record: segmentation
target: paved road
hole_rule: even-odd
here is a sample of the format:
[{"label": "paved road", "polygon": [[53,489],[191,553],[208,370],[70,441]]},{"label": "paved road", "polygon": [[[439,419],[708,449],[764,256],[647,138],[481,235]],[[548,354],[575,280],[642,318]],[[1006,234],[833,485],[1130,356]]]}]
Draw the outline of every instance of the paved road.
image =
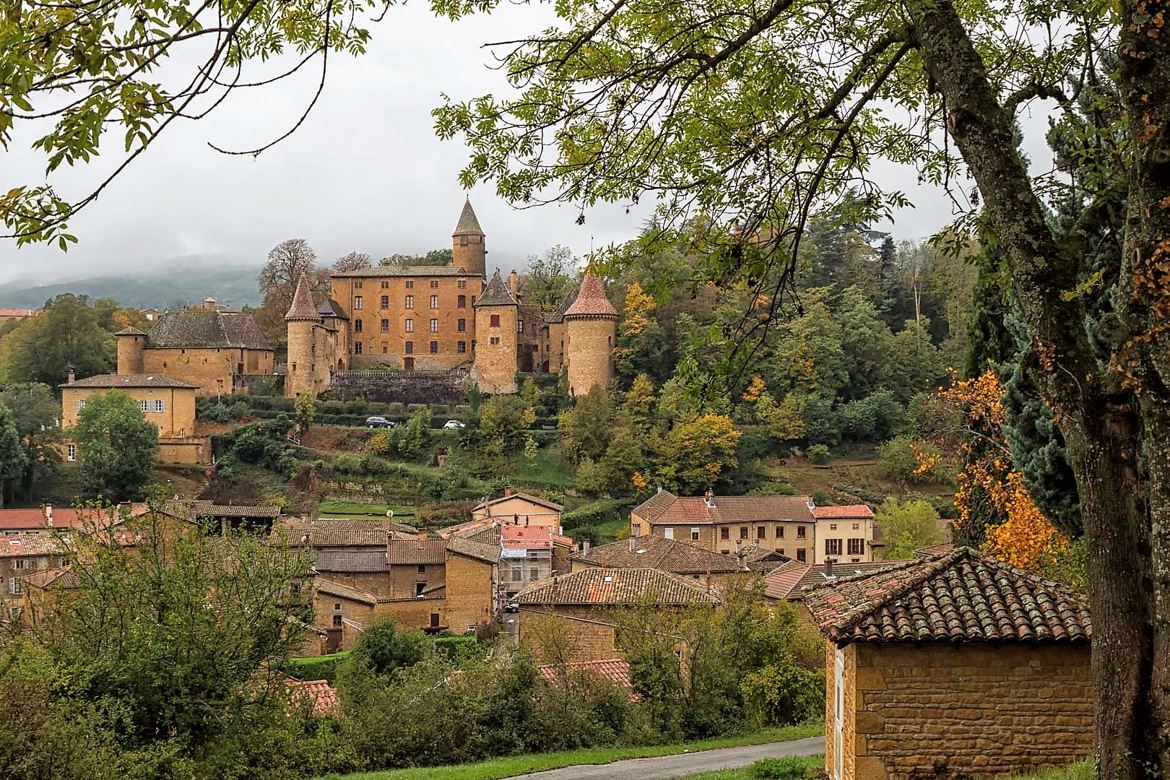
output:
[{"label": "paved road", "polygon": [[720,749],[660,757],[624,760],[602,765],[580,765],[516,776],[515,780],[627,780],[662,780],[721,770],[744,767],[764,759],[785,756],[800,756],[817,755],[824,752],[824,737],[811,738],[751,746]]}]

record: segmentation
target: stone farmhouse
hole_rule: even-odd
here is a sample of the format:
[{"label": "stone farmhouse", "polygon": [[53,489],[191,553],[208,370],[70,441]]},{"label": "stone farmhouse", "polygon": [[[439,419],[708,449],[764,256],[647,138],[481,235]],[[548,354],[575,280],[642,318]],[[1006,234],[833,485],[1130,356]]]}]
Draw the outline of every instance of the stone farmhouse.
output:
[{"label": "stone farmhouse", "polygon": [[572,572],[588,569],[625,569],[650,568],[700,581],[705,585],[724,585],[737,576],[751,576],[755,574],[742,554],[738,556],[723,555],[691,543],[653,535],[645,535],[597,547],[583,546],[582,550],[571,558]]},{"label": "stone farmhouse", "polygon": [[[823,560],[826,555],[821,549],[835,559],[851,563],[871,561],[873,557],[875,527],[871,510],[864,506],[820,508],[808,496],[717,496],[709,490],[703,497],[680,497],[660,488],[657,493],[631,511],[631,537],[652,535],[689,542],[724,555],[735,555],[748,545],[775,552],[802,563]],[[817,516],[818,509],[827,514],[822,519]]]},{"label": "stone farmhouse", "polygon": [[526,302],[519,276],[514,271],[506,283],[497,270],[486,280],[486,236],[468,199],[464,205],[452,238],[452,261],[446,266],[379,266],[332,274],[329,300],[315,302],[306,279],[300,280],[287,316],[288,346],[285,392],[288,397],[322,394],[346,373],[380,366],[404,372],[465,372],[486,393],[514,393],[516,372],[557,372],[567,366],[570,391],[574,396],[608,384],[613,376],[612,354],[615,344],[618,313],[606,297],[601,280],[587,271],[579,290],[551,316]]},{"label": "stone farmhouse", "polygon": [[5,611],[3,619],[18,621],[23,604],[24,578],[34,573],[61,567],[66,550],[61,540],[52,535],[37,533],[0,539],[0,583]]},{"label": "stone farmhouse", "polygon": [[617,643],[618,615],[622,610],[650,606],[659,609],[685,609],[718,605],[720,598],[713,590],[691,579],[650,568],[587,568],[562,576],[557,576],[529,585],[517,595],[515,600],[519,606],[519,641],[540,658],[542,652],[540,638],[546,635],[565,635],[572,646],[572,659],[577,662],[602,661],[618,657]]},{"label": "stone farmhouse", "polygon": [[827,639],[826,770],[832,780],[897,780],[922,777],[1001,777],[1077,760],[1092,753],[1093,685],[1090,664],[1091,623],[1088,608],[1077,593],[962,547],[944,555],[906,562],[884,570],[841,579],[804,595],[812,616]]}]

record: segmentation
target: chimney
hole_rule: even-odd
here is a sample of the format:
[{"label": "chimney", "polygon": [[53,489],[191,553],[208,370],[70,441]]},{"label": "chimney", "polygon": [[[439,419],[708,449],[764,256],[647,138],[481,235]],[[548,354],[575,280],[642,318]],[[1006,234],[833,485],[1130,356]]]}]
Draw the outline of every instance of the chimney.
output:
[{"label": "chimney", "polygon": [[519,294],[518,274],[515,269],[512,269],[509,275],[509,289],[514,298]]},{"label": "chimney", "polygon": [[508,497],[512,495],[513,491],[511,487],[507,485],[504,489],[503,493],[504,497]]},{"label": "chimney", "polygon": [[582,543],[582,555],[587,557],[590,551],[591,545],[590,540],[584,540]]},{"label": "chimney", "polygon": [[815,503],[812,496],[808,496],[806,502],[808,508],[811,512],[815,507]]},{"label": "chimney", "polygon": [[830,578],[834,577],[833,568],[834,570],[834,559],[830,557],[826,557],[824,561],[824,574],[825,578]]},{"label": "chimney", "polygon": [[76,374],[75,369],[71,366],[69,366],[67,376],[67,383],[73,383],[76,379]]},{"label": "chimney", "polygon": [[712,490],[708,489],[704,494],[704,498],[705,504],[709,507],[714,507],[714,494]]},{"label": "chimney", "polygon": [[44,514],[46,522],[47,527],[51,528],[54,527],[53,514],[53,509],[51,504],[46,504],[44,508]]},{"label": "chimney", "polygon": [[636,537],[630,536],[628,540],[628,547],[630,552],[634,552],[636,548]]}]

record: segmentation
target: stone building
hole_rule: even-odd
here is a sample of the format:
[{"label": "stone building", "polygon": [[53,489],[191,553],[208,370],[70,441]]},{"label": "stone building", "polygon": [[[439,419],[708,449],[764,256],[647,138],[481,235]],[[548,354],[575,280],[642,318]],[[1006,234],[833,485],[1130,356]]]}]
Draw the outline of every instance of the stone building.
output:
[{"label": "stone building", "polygon": [[806,602],[816,623],[827,638],[826,770],[832,780],[899,780],[922,777],[975,778],[1008,776],[1078,760],[1091,754],[1094,728],[1093,685],[1090,664],[1091,621],[1086,605],[1075,592],[999,563],[965,547],[945,555],[903,563],[890,569],[847,578],[806,593]]},{"label": "stone building", "polygon": [[519,604],[519,641],[540,657],[540,638],[545,635],[559,634],[567,637],[572,646],[571,659],[576,662],[605,660],[617,657],[618,613],[622,610],[650,605],[663,609],[682,609],[715,606],[721,601],[710,589],[690,579],[649,568],[613,569],[587,568],[531,584],[517,594],[515,601]]},{"label": "stone building", "polygon": [[198,396],[223,395],[248,392],[249,377],[272,376],[275,370],[275,351],[265,340],[251,314],[219,309],[211,299],[203,308],[168,311],[162,314],[147,333],[132,328],[117,332],[117,373],[123,375],[164,375],[196,386]]},{"label": "stone building", "polygon": [[556,534],[562,533],[561,519],[565,507],[554,502],[522,492],[515,492],[510,488],[504,488],[504,495],[498,498],[484,500],[471,509],[472,522],[489,520],[523,526],[534,525],[547,526]]},{"label": "stone building", "polygon": [[327,391],[337,374],[376,367],[405,372],[468,372],[484,393],[516,393],[516,372],[557,372],[570,364],[580,393],[612,379],[612,351],[615,343],[617,312],[608,302],[600,279],[588,273],[582,285],[583,295],[575,293],[551,316],[525,301],[522,279],[514,270],[505,280],[497,270],[486,281],[486,238],[469,201],[465,202],[452,238],[452,259],[448,265],[383,265],[332,274],[329,299],[316,305],[305,283],[303,295],[299,286],[288,316],[288,353],[286,396]]},{"label": "stone building", "polygon": [[19,610],[23,604],[24,578],[34,573],[63,566],[66,550],[62,540],[51,534],[46,533],[0,539],[0,583],[3,587],[2,598],[8,614],[0,616],[0,621],[7,620],[18,621]]},{"label": "stone building", "polygon": [[[211,462],[210,437],[196,435],[196,396],[199,386],[164,375],[124,374],[120,373],[91,376],[83,379],[73,379],[60,386],[62,397],[61,428],[67,430],[77,423],[79,414],[90,398],[115,390],[125,393],[138,403],[145,419],[156,426],[159,432],[157,460],[162,463],[207,464]],[[63,445],[66,460],[73,461],[78,457],[78,443],[66,440]]]},{"label": "stone building", "polygon": [[875,536],[874,513],[866,504],[844,506],[816,506],[812,511],[816,524],[813,564],[822,564],[827,558],[838,562],[859,563],[872,561],[874,549],[880,545]]},{"label": "stone building", "polygon": [[574,572],[592,568],[609,569],[650,568],[700,581],[705,585],[725,584],[736,576],[750,577],[754,574],[745,561],[732,556],[726,556],[687,542],[651,535],[644,535],[597,547],[586,546],[578,553],[572,556],[571,565]]}]

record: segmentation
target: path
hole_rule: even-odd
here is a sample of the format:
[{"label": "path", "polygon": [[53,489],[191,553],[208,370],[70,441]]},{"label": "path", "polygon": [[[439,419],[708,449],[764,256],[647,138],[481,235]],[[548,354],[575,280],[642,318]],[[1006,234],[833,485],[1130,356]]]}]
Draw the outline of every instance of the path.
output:
[{"label": "path", "polygon": [[580,765],[516,776],[513,780],[663,780],[669,778],[678,778],[701,773],[744,767],[764,759],[786,756],[799,756],[818,755],[824,753],[824,737],[812,737],[798,740],[711,750],[649,758],[632,759],[597,765]]}]

